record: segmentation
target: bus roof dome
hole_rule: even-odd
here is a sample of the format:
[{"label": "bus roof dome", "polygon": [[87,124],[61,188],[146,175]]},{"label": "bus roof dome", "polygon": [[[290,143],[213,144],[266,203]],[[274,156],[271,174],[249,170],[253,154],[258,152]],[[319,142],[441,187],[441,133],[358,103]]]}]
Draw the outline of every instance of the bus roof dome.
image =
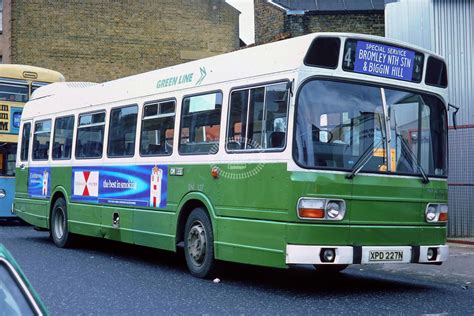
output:
[{"label": "bus roof dome", "polygon": [[72,90],[85,88],[97,85],[97,83],[91,82],[58,82],[50,84],[45,86],[41,87],[34,91],[30,99],[31,100],[35,100],[46,97]]}]

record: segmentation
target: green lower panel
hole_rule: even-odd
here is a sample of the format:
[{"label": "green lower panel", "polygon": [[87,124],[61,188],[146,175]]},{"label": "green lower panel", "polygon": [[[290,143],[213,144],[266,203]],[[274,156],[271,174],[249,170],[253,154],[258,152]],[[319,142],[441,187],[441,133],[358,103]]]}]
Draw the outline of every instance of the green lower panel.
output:
[{"label": "green lower panel", "polygon": [[175,245],[176,219],[176,215],[171,212],[165,212],[153,210],[154,211],[144,210],[134,210],[134,237],[135,235],[134,243],[140,245],[174,251],[176,249]]},{"label": "green lower panel", "polygon": [[347,225],[328,225],[313,223],[315,224],[287,224],[287,244],[310,245],[345,245],[349,243],[349,229]]},{"label": "green lower panel", "polygon": [[[134,243],[135,238],[133,228],[133,219],[135,210],[128,208],[115,207],[107,206],[103,206],[101,209],[102,218],[101,223],[101,231],[104,238],[129,243]],[[114,212],[119,216],[118,226],[114,228],[113,224]]]},{"label": "green lower panel", "polygon": [[216,258],[221,260],[237,262],[256,265],[274,267],[283,268],[287,267],[285,263],[285,252],[273,249],[269,249],[247,246],[239,244],[232,244],[220,242],[216,242],[215,245]]},{"label": "green lower panel", "polygon": [[269,221],[256,221],[231,218],[216,218],[217,227],[215,247],[217,259],[245,263],[259,265],[278,267],[285,267],[286,227],[286,223],[273,222]]},{"label": "green lower panel", "polygon": [[16,211],[18,216],[25,221],[34,226],[44,228],[49,228],[48,218],[48,214],[49,204],[47,200],[16,198],[14,204],[14,208]]},{"label": "green lower panel", "polygon": [[447,228],[445,227],[423,227],[421,228],[420,239],[420,244],[429,245],[436,245],[445,244],[447,240]]},{"label": "green lower panel", "polygon": [[87,205],[75,203],[68,203],[67,207],[68,215],[69,226],[69,230],[73,233],[95,237],[102,237],[105,235],[101,229],[101,213],[103,209],[103,206],[93,205]]}]

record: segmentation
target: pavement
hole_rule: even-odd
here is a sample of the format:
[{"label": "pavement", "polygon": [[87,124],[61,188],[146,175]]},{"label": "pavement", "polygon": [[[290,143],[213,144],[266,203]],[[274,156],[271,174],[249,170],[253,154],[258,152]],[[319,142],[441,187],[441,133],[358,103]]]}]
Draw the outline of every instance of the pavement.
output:
[{"label": "pavement", "polygon": [[457,244],[470,245],[474,247],[474,237],[448,237],[447,242],[450,243]]}]

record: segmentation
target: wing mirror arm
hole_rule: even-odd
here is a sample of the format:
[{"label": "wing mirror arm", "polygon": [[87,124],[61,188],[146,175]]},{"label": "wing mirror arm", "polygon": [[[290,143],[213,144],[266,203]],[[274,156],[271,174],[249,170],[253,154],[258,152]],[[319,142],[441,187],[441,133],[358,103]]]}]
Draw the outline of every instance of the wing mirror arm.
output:
[{"label": "wing mirror arm", "polygon": [[460,107],[458,107],[452,104],[448,104],[449,109],[450,108],[453,108],[454,110],[452,117],[453,123],[454,130],[455,129],[457,129],[457,118],[456,120],[457,114],[458,112]]}]

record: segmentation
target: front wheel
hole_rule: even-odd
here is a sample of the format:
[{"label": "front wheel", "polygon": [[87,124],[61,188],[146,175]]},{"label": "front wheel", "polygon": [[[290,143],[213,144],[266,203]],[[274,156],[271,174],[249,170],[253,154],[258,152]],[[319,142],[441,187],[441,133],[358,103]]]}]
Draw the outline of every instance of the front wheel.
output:
[{"label": "front wheel", "polygon": [[196,277],[203,278],[209,277],[213,269],[215,264],[213,242],[213,235],[211,223],[206,211],[202,208],[197,208],[192,211],[187,220],[185,228],[184,245],[185,258],[189,270],[192,275]]},{"label": "front wheel", "polygon": [[73,236],[69,233],[68,229],[67,216],[67,206],[66,201],[62,198],[58,198],[54,204],[51,216],[50,224],[51,230],[51,234],[53,241],[57,247],[65,248],[71,245],[72,239]]},{"label": "front wheel", "polygon": [[317,265],[315,264],[314,266],[317,272],[320,273],[338,273],[342,271],[348,267],[348,265],[344,264],[333,264],[321,265]]}]

